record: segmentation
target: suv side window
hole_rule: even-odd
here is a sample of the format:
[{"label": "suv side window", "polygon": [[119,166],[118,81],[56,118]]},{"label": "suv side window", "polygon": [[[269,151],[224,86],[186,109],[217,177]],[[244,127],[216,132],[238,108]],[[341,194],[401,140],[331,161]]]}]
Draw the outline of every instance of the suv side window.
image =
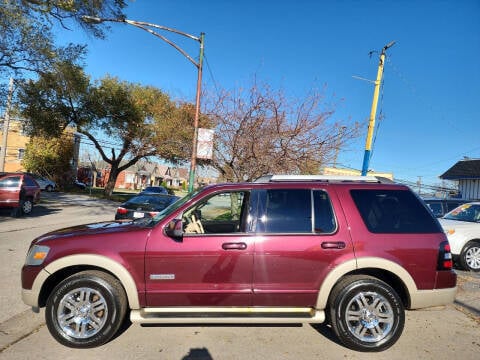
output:
[{"label": "suv side window", "polygon": [[373,233],[437,233],[442,231],[439,225],[435,220],[432,215],[412,193],[408,191],[396,190],[351,190],[351,194],[355,204],[358,209],[363,220],[369,231]]},{"label": "suv side window", "polygon": [[244,190],[239,192],[226,192],[218,194],[203,200],[199,203],[195,204],[195,206],[185,211],[182,217],[184,224],[184,233],[189,233],[224,234],[240,232],[245,232],[247,217],[249,193]]},{"label": "suv side window", "polygon": [[302,189],[272,189],[267,191],[265,211],[265,233],[312,233],[312,208],[311,191]]},{"label": "suv side window", "polygon": [[[313,191],[309,189],[271,189],[266,191],[265,197],[265,207],[262,212],[262,226],[256,230],[260,232],[271,233],[331,233],[335,231],[336,225],[332,207],[326,191]],[[312,211],[312,203],[314,204]]]},{"label": "suv side window", "polygon": [[313,191],[314,201],[314,232],[317,233],[329,234],[334,232],[336,229],[336,222],[331,203],[327,193],[324,191],[315,190],[317,191]]}]

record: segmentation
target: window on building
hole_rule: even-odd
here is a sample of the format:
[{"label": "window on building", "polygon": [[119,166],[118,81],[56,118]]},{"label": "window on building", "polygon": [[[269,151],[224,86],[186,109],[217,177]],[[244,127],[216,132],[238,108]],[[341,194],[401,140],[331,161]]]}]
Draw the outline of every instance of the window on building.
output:
[{"label": "window on building", "polygon": [[24,158],[25,150],[26,149],[21,148],[19,149],[18,150],[18,159],[21,160]]}]

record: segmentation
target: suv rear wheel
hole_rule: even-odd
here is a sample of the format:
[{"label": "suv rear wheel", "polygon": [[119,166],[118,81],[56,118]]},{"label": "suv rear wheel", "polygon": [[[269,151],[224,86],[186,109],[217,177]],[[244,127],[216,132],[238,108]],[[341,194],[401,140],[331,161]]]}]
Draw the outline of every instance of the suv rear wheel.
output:
[{"label": "suv rear wheel", "polygon": [[126,295],[123,288],[117,279],[100,271],[85,271],[70,276],[57,285],[49,297],[47,303],[45,315],[48,328],[53,337],[62,344],[74,348],[88,348],[101,345],[110,340],[117,332],[125,317],[127,305]]},{"label": "suv rear wheel", "polygon": [[386,283],[376,278],[364,275],[355,275],[345,277],[336,285],[332,291],[329,304],[331,325],[336,335],[345,346],[358,351],[382,351],[393,345],[399,338],[403,330],[405,319],[404,307],[397,293]]}]

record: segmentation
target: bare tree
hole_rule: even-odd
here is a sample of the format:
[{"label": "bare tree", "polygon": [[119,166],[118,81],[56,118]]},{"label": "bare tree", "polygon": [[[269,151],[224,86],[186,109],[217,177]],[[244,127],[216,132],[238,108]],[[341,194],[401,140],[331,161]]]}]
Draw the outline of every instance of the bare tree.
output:
[{"label": "bare tree", "polygon": [[206,112],[216,124],[214,151],[214,158],[211,164],[220,174],[223,181],[250,181],[262,175],[271,173],[310,174],[319,173],[320,167],[332,161],[338,149],[344,146],[359,134],[358,124],[343,124],[331,120],[334,108],[325,108],[322,93],[314,90],[303,100],[288,99],[282,90],[274,90],[267,84],[254,82],[250,89],[233,92],[223,91],[215,97],[210,97],[206,106]]}]

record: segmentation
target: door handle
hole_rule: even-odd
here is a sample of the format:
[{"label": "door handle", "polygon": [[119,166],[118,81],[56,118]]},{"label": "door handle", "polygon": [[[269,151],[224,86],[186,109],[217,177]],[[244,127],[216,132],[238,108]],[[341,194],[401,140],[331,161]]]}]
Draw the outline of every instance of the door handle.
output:
[{"label": "door handle", "polygon": [[244,250],[247,248],[247,244],[242,242],[238,242],[240,243],[223,243],[222,245],[222,249],[227,250]]},{"label": "door handle", "polygon": [[346,246],[345,242],[341,241],[337,241],[339,242],[323,242],[320,246],[324,249],[344,249]]}]

